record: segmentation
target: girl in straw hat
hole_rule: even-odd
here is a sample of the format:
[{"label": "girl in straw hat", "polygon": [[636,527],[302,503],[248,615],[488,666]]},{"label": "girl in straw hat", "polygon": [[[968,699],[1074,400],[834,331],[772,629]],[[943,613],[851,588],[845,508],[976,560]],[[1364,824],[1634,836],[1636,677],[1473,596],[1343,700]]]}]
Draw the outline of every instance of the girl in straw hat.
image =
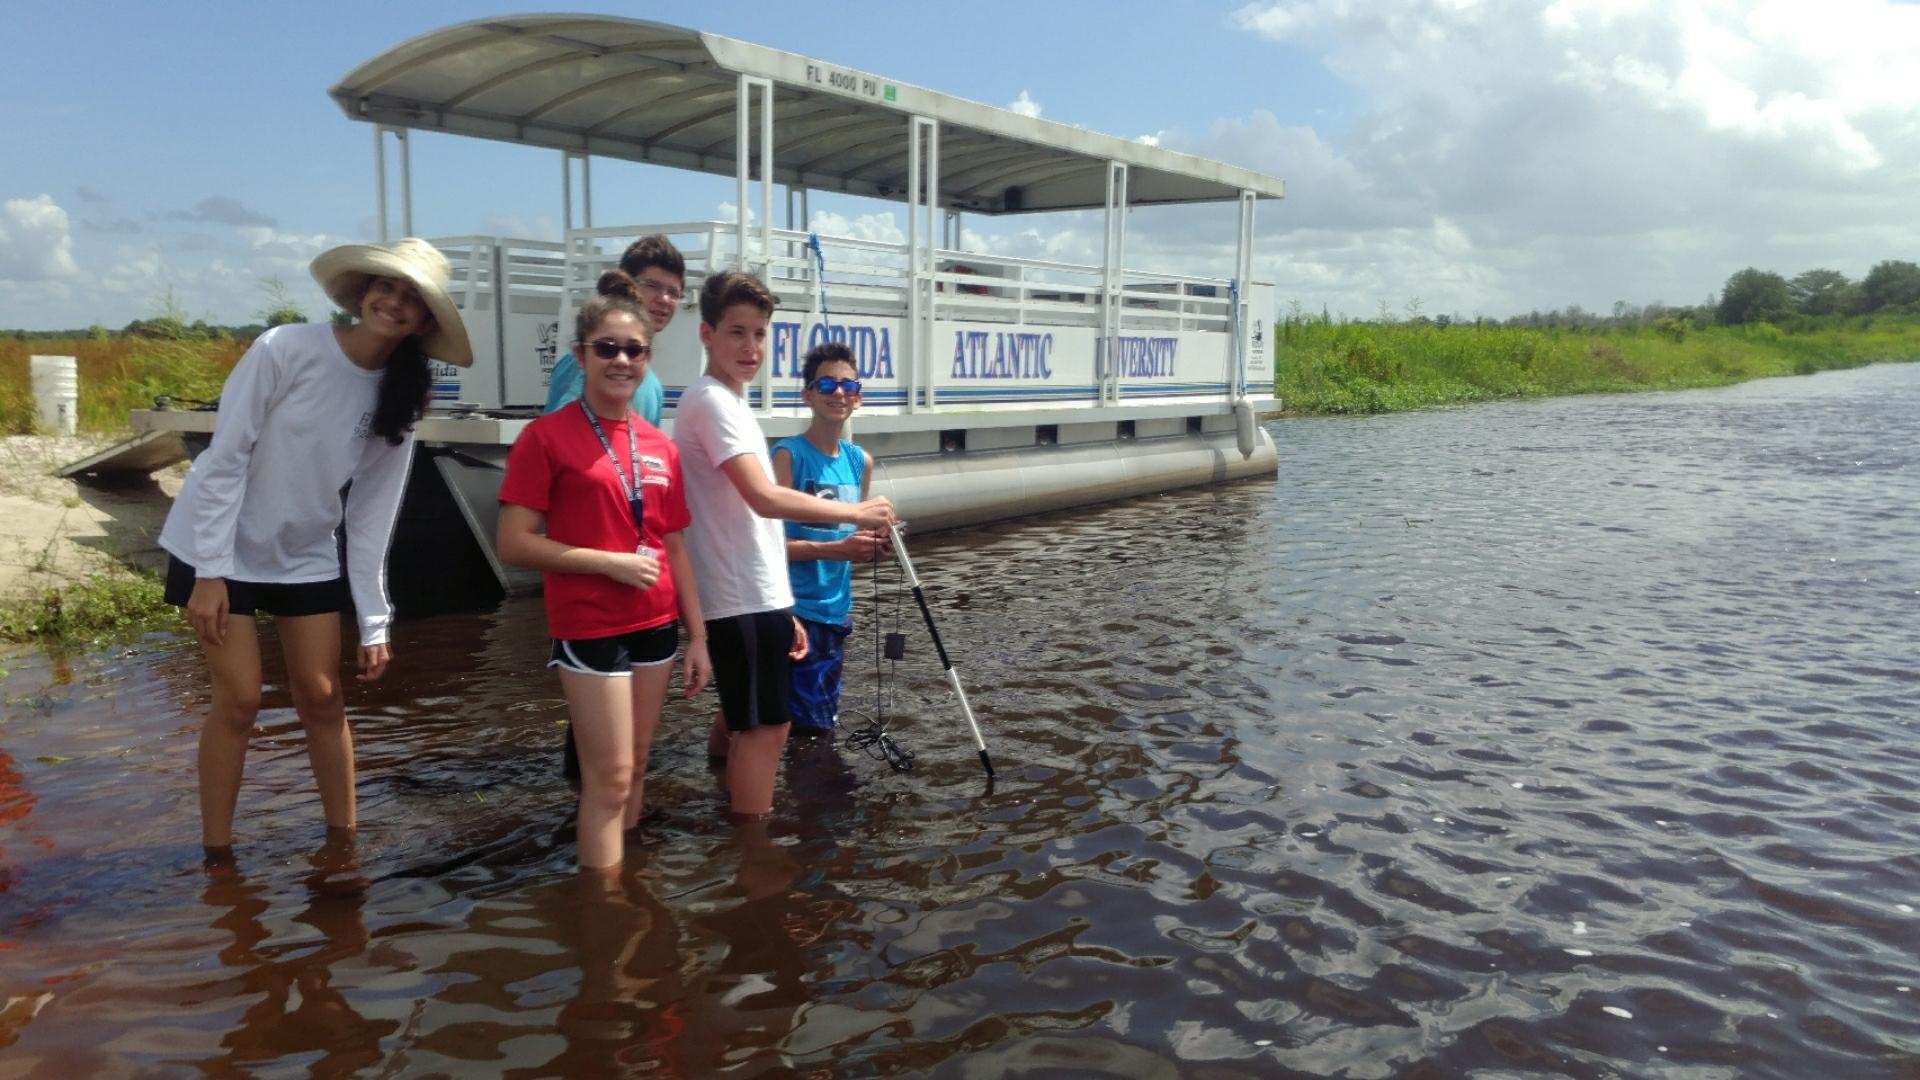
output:
[{"label": "girl in straw hat", "polygon": [[[233,819],[248,738],[261,702],[261,645],[255,620],[236,616],[273,615],[327,824],[341,836],[356,825],[353,751],[340,682],[340,614],[350,598],[359,622],[358,680],[368,683],[381,677],[390,659],[386,558],[413,452],[412,428],[424,411],[430,386],[429,357],[467,367],[473,358],[460,314],[447,293],[449,263],[432,245],[412,237],[388,246],[347,244],[316,257],[311,271],[332,300],[358,318],[349,327],[299,323],[269,329],[245,353],[223,387],[212,443],[195,461],[164,525],[159,544],[170,554],[166,599],[183,608],[204,649],[212,679],[212,707],[200,734],[198,757],[203,842],[214,861],[230,855]],[[345,520],[347,575],[343,581],[335,535]]]}]

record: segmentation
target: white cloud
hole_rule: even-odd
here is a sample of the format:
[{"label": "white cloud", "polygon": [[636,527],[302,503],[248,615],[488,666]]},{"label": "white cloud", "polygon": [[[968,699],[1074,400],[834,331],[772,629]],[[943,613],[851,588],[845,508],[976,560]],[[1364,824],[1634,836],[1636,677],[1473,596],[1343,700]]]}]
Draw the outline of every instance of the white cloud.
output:
[{"label": "white cloud", "polygon": [[43,194],[35,197],[7,199],[0,209],[0,281],[21,282],[53,281],[78,275],[78,268],[73,258],[70,222],[67,214],[50,195]]},{"label": "white cloud", "polygon": [[313,315],[330,309],[306,269],[315,254],[346,239],[322,233],[297,233],[263,225],[239,225],[187,231],[164,222],[132,238],[99,232],[68,237],[64,212],[47,197],[9,200],[0,219],[0,279],[9,281],[0,291],[0,327],[71,328],[96,324],[116,326],[159,312],[159,298],[170,289],[189,317],[226,325],[252,322],[265,304],[262,283],[271,278],[285,283],[294,302]]},{"label": "white cloud", "polygon": [[[1497,314],[1576,303],[1602,310],[1616,300],[1697,303],[1735,270],[1752,264],[1787,273],[1827,265],[1857,277],[1878,259],[1920,257],[1920,225],[1912,211],[1920,160],[1920,6],[1860,0],[1728,0],[1257,0],[1233,16],[1240,31],[1285,49],[1285,62],[1316,58],[1349,92],[1319,112],[1287,111],[1280,81],[1249,80],[1244,113],[1135,136],[1141,141],[1246,165],[1285,178],[1290,198],[1259,205],[1258,273],[1280,284],[1281,298],[1358,314],[1420,296],[1428,311]],[[256,279],[271,275],[308,289],[304,260],[331,241],[278,205],[256,208],[218,197],[140,221],[92,187],[68,196],[88,221],[71,222],[49,196],[11,199],[0,217],[0,279],[0,325],[121,323],[151,310],[151,298],[169,281],[197,315],[242,322],[260,305]],[[1231,205],[1134,211],[1127,260],[1137,266],[1224,276],[1233,264]],[[1094,264],[1101,259],[1099,214],[967,218],[966,247]],[[901,214],[815,213],[821,231],[899,241]],[[557,237],[553,218],[493,218],[486,232]],[[1007,108],[1035,117],[1044,111],[1025,86]]]},{"label": "white cloud", "polygon": [[235,232],[246,241],[252,252],[268,255],[276,255],[298,259],[310,260],[324,250],[349,241],[344,238],[324,233],[305,234],[283,231],[271,226],[245,225],[236,228]]},{"label": "white cloud", "polygon": [[156,246],[120,246],[111,258],[101,260],[102,268],[97,275],[97,286],[103,295],[119,298],[131,298],[143,303],[152,299],[163,287],[165,266],[160,252]]},{"label": "white cloud", "polygon": [[[1347,129],[1335,140],[1258,112],[1195,132],[1162,132],[1164,144],[1248,165],[1286,178],[1289,200],[1260,212],[1264,265],[1299,282],[1305,298],[1357,313],[1419,294],[1431,309],[1496,313],[1577,302],[1603,308],[1614,300],[1694,302],[1749,263],[1789,273],[1826,264],[1857,276],[1878,259],[1911,256],[1920,239],[1911,211],[1920,150],[1920,7],[1855,0],[1819,5],[1766,0],[1721,4],[1660,0],[1562,0],[1544,8],[1521,0],[1282,0],[1249,4],[1235,14],[1237,25],[1258,36],[1314,55],[1358,97]],[[1362,266],[1355,253],[1393,263]]]},{"label": "white cloud", "polygon": [[890,211],[856,215],[850,218],[834,212],[821,210],[811,213],[811,223],[813,230],[824,235],[832,235],[879,242],[905,244],[906,235],[898,217]]}]

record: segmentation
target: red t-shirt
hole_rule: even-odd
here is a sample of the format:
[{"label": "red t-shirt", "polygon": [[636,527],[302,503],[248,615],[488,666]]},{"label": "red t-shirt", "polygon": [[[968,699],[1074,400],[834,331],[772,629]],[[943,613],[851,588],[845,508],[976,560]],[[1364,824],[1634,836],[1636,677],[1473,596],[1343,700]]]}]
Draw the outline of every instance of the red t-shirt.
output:
[{"label": "red t-shirt", "polygon": [[[521,433],[510,451],[498,500],[543,512],[548,538],[566,545],[632,553],[644,543],[661,561],[661,575],[652,587],[643,591],[598,574],[544,573],[545,605],[551,636],[568,640],[611,636],[662,625],[678,617],[677,594],[665,553],[664,536],[685,529],[691,521],[685,501],[677,448],[666,435],[630,411],[626,420],[600,424],[620,464],[619,474],[578,405],[571,405],[534,420]],[[620,475],[628,471],[628,424],[634,428],[643,501],[644,537],[632,518]]]}]

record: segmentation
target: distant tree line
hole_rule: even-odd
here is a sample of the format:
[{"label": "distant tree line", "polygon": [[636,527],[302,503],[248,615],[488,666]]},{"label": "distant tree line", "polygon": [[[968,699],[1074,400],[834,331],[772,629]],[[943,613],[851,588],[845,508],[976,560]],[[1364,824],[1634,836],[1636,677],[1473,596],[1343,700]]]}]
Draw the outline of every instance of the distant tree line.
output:
[{"label": "distant tree line", "polygon": [[135,319],[116,331],[97,324],[81,329],[0,331],[0,336],[23,340],[83,339],[106,340],[117,337],[130,337],[169,341],[250,340],[270,328],[281,325],[308,322],[307,316],[297,305],[284,281],[269,277],[258,285],[267,298],[264,307],[255,314],[258,322],[239,325],[215,325],[201,319],[190,320],[169,286],[154,299],[156,313],[149,317]]},{"label": "distant tree line", "polygon": [[1789,280],[1779,274],[1750,267],[1737,272],[1728,279],[1715,308],[1715,321],[1727,326],[1763,321],[1776,322],[1791,316],[1898,314],[1920,314],[1920,265],[1906,260],[1887,260],[1876,264],[1860,282],[1853,282],[1839,272],[1828,269],[1810,269]]},{"label": "distant tree line", "polygon": [[186,322],[157,317],[134,320],[116,330],[97,324],[82,328],[42,330],[0,330],[0,338],[24,341],[69,340],[92,340],[103,341],[129,337],[153,340],[178,341],[249,340],[268,329],[265,324],[215,325],[202,320]]},{"label": "distant tree line", "polygon": [[1289,335],[1294,326],[1356,322],[1447,327],[1452,325],[1591,331],[1651,328],[1677,339],[1692,330],[1714,325],[1739,325],[1757,322],[1786,323],[1815,318],[1888,315],[1920,315],[1920,265],[1906,260],[1885,260],[1875,265],[1858,283],[1831,269],[1810,269],[1789,280],[1779,274],[1750,267],[1731,275],[1723,289],[1697,305],[1673,305],[1658,301],[1640,306],[1616,300],[1610,312],[1590,311],[1578,304],[1547,311],[1537,310],[1501,319],[1425,313],[1425,304],[1418,296],[1407,301],[1403,316],[1382,300],[1371,320],[1334,315],[1325,306],[1316,317],[1296,299],[1277,315],[1282,334]]}]

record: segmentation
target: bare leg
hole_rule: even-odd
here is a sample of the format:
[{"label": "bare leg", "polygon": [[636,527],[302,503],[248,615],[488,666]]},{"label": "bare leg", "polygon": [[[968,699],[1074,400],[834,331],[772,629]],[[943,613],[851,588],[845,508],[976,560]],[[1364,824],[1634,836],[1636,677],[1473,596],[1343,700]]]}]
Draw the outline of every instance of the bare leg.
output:
[{"label": "bare leg", "polygon": [[635,745],[632,677],[585,675],[563,670],[559,673],[573,725],[581,768],[581,786],[577,824],[578,863],[583,870],[616,866],[622,859],[622,821],[633,790]]},{"label": "bare leg", "polygon": [[747,731],[733,733],[726,771],[732,811],[735,815],[763,815],[771,812],[777,771],[788,735],[789,724],[757,727]]},{"label": "bare leg", "polygon": [[198,748],[199,797],[202,821],[202,839],[210,855],[230,848],[233,842],[232,826],[248,742],[260,706],[261,676],[257,624],[252,616],[230,616],[224,645],[203,645],[212,680],[212,704],[200,733]]},{"label": "bare leg", "polygon": [[740,846],[741,858],[736,884],[749,901],[762,899],[784,892],[797,878],[800,867],[795,859],[771,840],[767,822],[763,819],[738,822],[735,834]]},{"label": "bare leg", "polygon": [[673,668],[671,662],[653,666],[633,668],[630,680],[633,754],[630,791],[622,820],[623,827],[631,829],[638,824],[643,808],[644,786],[651,746],[666,695]]},{"label": "bare leg", "polygon": [[714,716],[708,735],[707,753],[710,763],[720,763],[725,761],[728,755],[731,741],[731,733],[725,723],[723,714],[717,711]]},{"label": "bare leg", "polygon": [[281,642],[291,695],[306,737],[309,760],[314,773],[328,828],[351,829],[357,826],[354,749],[344,707],[344,696],[340,680],[341,648],[339,614],[276,618],[276,628]]}]

